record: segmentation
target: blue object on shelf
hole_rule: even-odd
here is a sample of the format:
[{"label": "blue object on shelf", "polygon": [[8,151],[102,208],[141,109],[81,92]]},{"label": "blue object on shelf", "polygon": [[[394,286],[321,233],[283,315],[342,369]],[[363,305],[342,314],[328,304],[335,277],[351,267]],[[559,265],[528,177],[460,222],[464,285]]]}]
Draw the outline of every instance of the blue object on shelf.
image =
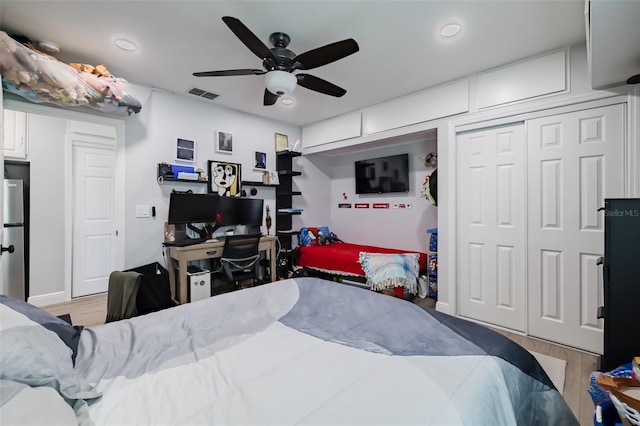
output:
[{"label": "blue object on shelf", "polygon": [[174,165],[173,163],[171,166],[171,170],[175,177],[178,177],[179,172],[194,173],[194,167],[190,166]]}]

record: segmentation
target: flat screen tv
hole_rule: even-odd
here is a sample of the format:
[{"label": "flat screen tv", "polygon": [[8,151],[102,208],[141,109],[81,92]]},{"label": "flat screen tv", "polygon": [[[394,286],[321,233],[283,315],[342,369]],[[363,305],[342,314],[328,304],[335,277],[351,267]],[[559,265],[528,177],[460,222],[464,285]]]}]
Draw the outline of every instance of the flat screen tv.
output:
[{"label": "flat screen tv", "polygon": [[357,161],[355,163],[355,182],[357,194],[373,194],[388,193],[409,192],[409,154],[396,155]]}]

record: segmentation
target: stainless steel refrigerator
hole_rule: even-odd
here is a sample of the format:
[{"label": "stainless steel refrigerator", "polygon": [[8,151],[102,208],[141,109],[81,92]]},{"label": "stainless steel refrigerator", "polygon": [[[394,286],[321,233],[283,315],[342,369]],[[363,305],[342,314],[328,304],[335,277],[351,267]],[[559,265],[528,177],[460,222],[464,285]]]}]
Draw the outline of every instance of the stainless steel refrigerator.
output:
[{"label": "stainless steel refrigerator", "polygon": [[4,230],[2,248],[13,246],[13,252],[5,251],[2,256],[3,282],[4,283],[3,294],[22,300],[26,300],[25,287],[25,257],[24,252],[25,248],[24,227],[25,223],[24,206],[24,185],[22,180],[14,179],[4,179]]}]

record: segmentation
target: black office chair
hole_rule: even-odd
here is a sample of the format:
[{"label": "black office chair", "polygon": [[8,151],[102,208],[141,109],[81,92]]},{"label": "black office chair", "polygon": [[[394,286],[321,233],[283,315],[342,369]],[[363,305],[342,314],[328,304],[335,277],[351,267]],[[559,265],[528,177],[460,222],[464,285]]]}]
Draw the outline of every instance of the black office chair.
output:
[{"label": "black office chair", "polygon": [[252,279],[252,285],[256,284],[259,279],[259,261],[261,256],[258,248],[261,234],[248,234],[246,235],[230,235],[225,237],[225,243],[220,261],[227,280],[232,283],[237,287],[241,281]]}]

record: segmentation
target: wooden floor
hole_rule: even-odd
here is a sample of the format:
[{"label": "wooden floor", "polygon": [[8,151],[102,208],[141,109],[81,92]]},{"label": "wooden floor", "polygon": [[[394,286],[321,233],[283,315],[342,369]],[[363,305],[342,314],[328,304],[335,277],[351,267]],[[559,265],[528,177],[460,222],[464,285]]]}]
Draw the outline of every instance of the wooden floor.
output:
[{"label": "wooden floor", "polygon": [[[508,337],[525,348],[529,350],[562,359],[567,361],[566,377],[564,387],[564,398],[578,419],[581,425],[593,425],[593,417],[594,407],[587,391],[590,374],[596,369],[596,356],[540,340],[497,329],[494,330]],[[74,325],[94,326],[105,323],[107,300],[106,294],[79,298],[69,302],[44,307],[43,309],[54,315],[70,314],[72,321]],[[422,307],[435,308],[435,300],[428,298],[422,299],[416,298],[412,301]]]}]

